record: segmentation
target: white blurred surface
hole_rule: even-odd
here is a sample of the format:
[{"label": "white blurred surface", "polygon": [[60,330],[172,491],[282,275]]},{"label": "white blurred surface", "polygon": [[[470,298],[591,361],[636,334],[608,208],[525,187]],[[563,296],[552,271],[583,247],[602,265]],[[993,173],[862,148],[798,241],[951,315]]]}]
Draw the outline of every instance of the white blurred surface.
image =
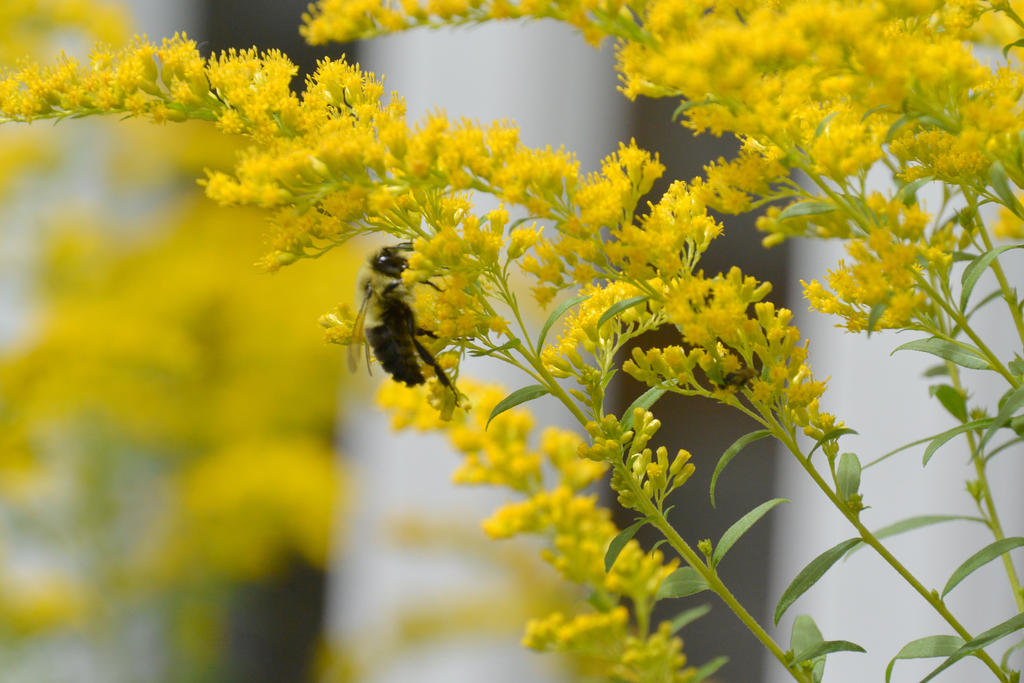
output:
[{"label": "white blurred surface", "polygon": [[[794,294],[796,323],[811,343],[810,363],[816,377],[829,379],[821,405],[860,433],[842,438],[840,452],[855,451],[863,465],[904,444],[953,427],[955,422],[926,389],[943,379],[921,377],[922,370],[939,362],[935,357],[905,350],[889,356],[894,347],[924,335],[914,333],[853,335],[833,326],[837,320],[807,310],[805,299]],[[952,634],[951,628],[873,550],[864,549],[835,565],[821,580],[790,607],[773,636],[787,647],[792,621],[798,614],[812,615],[826,640],[847,639],[866,647],[868,654],[840,653],[829,656],[824,678],[831,683],[854,683],[883,680],[886,664],[909,641],[931,635]],[[945,444],[923,469],[923,445],[910,448],[863,472],[861,490],[867,507],[861,518],[871,530],[911,516],[939,514],[979,515],[963,484],[975,475],[963,437]],[[792,457],[781,453],[777,495],[793,501],[778,508],[769,594],[776,601],[792,579],[813,557],[857,533],[825,499]],[[986,526],[954,520],[886,539],[887,548],[928,588],[941,590],[952,572],[969,556],[994,540]],[[996,560],[968,577],[947,596],[947,604],[969,631],[976,635],[1017,613],[1001,561]],[[1024,472],[1020,445],[998,454],[988,470],[1006,535],[1018,535],[1024,519],[1021,491]],[[801,242],[795,248],[790,284],[799,293],[799,279],[821,279],[844,255],[838,243]],[[1005,353],[1014,334],[1001,302],[992,302],[989,315],[976,318],[984,338],[995,341],[996,349]],[[963,369],[963,379],[976,399],[986,400],[990,411],[1002,389],[996,374]],[[947,682],[991,680],[991,674],[982,663],[969,657],[934,679]],[[917,681],[938,665],[941,659],[901,660],[894,666],[893,681]],[[777,664],[769,663],[770,682],[791,680]],[[1008,271],[1020,273],[1020,257],[1002,257]],[[1008,638],[989,649],[998,656],[1018,639]],[[992,289],[985,279],[976,288],[979,298]],[[1020,573],[1024,560],[1017,551],[1013,555]],[[814,457],[823,471],[821,452]]]}]

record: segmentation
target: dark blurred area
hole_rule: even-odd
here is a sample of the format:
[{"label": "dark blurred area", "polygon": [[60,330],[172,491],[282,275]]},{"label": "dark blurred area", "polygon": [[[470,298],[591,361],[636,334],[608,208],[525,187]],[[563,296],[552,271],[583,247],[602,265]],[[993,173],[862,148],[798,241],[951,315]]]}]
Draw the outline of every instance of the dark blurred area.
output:
[{"label": "dark blurred area", "polygon": [[[250,683],[285,683],[314,680],[317,646],[324,639],[325,575],[322,570],[295,560],[285,574],[268,583],[249,585],[238,593],[231,615],[230,644],[225,665],[225,680]],[[309,3],[304,0],[203,0],[199,8],[204,34],[200,39],[203,51],[216,52],[255,46],[262,50],[279,49],[299,67],[299,76],[293,83],[293,89],[302,90],[304,75],[312,73],[319,58],[344,56],[351,61],[358,61],[352,45],[309,46],[300,36],[298,28]]]},{"label": "dark blurred area", "polygon": [[[739,437],[760,427],[733,410],[705,399],[668,393],[658,402],[656,414],[663,424],[655,440],[657,444],[678,444],[691,452],[697,470],[685,486],[669,499],[671,523],[693,548],[704,537],[716,541],[734,521],[774,495],[775,459],[771,440],[760,440],[746,447],[731,463],[716,482],[716,509],[710,506],[708,495],[711,478],[720,455]],[[756,640],[714,596],[702,592],[690,597],[659,603],[653,619],[670,619],[687,608],[710,601],[713,610],[681,634],[689,663],[699,665],[724,654],[730,661],[715,676],[721,683],[753,683],[763,679],[761,650]],[[703,175],[703,165],[720,157],[731,158],[739,147],[734,139],[706,134],[698,136],[671,119],[677,101],[641,99],[632,104],[632,135],[641,148],[657,150],[667,170],[651,191],[651,197],[659,197],[673,180]],[[716,215],[726,228],[701,259],[701,267],[709,276],[737,266],[746,274],[777,285],[769,298],[780,306],[793,307],[778,284],[784,282],[789,260],[786,245],[764,250],[752,215],[730,216]],[[719,569],[726,584],[761,624],[769,622],[766,569],[770,561],[773,516],[769,515],[759,521],[755,533],[746,534]],[[617,387],[620,415],[646,388],[625,374],[619,374]],[[678,344],[678,335],[665,329],[643,339],[646,346]],[[637,539],[648,549],[659,540],[651,527],[643,528]],[[634,521],[626,511],[619,509],[616,520],[622,527]]]},{"label": "dark blurred area", "polygon": [[[200,17],[205,33],[200,39],[202,49],[217,52],[231,48],[243,49],[254,46],[261,50],[278,49],[288,56],[299,68],[301,76],[312,72],[317,60],[327,57],[336,58],[344,54],[348,61],[358,61],[354,44],[334,44],[316,47],[308,45],[299,34],[302,16],[309,4],[306,0],[203,0],[199,7]],[[301,89],[302,81],[298,80],[294,87]]]},{"label": "dark blurred area", "polygon": [[228,644],[224,680],[251,683],[271,683],[314,680],[317,649],[322,637],[325,599],[325,578],[323,570],[294,560],[285,571],[270,581],[243,585],[238,592],[228,622]]}]

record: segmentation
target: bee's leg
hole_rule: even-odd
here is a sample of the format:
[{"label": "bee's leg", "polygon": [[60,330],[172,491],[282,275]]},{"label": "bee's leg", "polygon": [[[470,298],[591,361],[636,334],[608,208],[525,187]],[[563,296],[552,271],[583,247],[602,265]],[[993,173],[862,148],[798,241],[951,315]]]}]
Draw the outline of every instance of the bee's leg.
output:
[{"label": "bee's leg", "polygon": [[455,394],[457,406],[458,402],[458,393],[453,386],[450,380],[443,369],[432,355],[416,338],[415,334],[412,334],[412,341],[415,348],[420,357],[425,363],[433,368],[438,379],[444,386]]},{"label": "bee's leg", "polygon": [[422,283],[428,285],[432,287],[437,291],[439,292],[443,292],[445,290],[443,290],[438,286],[436,284],[429,280],[423,280]]},{"label": "bee's leg", "polygon": [[429,337],[433,339],[437,339],[438,335],[429,330],[422,328],[417,327],[415,331],[415,335],[420,335]]},{"label": "bee's leg", "polygon": [[422,360],[427,364],[433,368],[438,379],[444,386],[454,391],[454,387],[444,371],[429,351],[413,336],[413,344]]}]

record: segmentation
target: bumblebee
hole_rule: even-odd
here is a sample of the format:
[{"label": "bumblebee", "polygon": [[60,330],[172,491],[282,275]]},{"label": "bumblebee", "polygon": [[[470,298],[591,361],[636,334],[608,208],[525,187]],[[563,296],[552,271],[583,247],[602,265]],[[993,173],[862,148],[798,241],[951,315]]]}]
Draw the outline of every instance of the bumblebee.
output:
[{"label": "bumblebee", "polygon": [[[370,365],[370,347],[382,366],[395,380],[403,382],[408,386],[422,385],[425,381],[419,360],[433,368],[438,380],[455,395],[457,406],[458,394],[450,380],[432,355],[416,337],[422,335],[437,338],[433,333],[418,326],[412,309],[412,294],[402,281],[402,274],[409,265],[404,253],[412,250],[412,242],[403,242],[393,246],[384,247],[373,253],[360,270],[356,284],[356,297],[362,299],[353,329],[352,342],[349,347],[349,368],[355,371],[361,346],[364,350],[368,369]],[[425,283],[436,288],[432,282]]]},{"label": "bumblebee", "polygon": [[754,377],[758,376],[758,372],[749,367],[742,367],[738,370],[725,374],[721,382],[715,384],[720,388],[739,388],[747,386]]}]

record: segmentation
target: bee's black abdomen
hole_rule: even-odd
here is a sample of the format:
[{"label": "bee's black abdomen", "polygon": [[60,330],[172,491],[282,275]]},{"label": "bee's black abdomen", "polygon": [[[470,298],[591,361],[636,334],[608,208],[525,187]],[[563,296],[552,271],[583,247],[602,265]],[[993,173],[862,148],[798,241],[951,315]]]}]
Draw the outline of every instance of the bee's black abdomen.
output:
[{"label": "bee's black abdomen", "polygon": [[412,335],[412,311],[403,303],[396,302],[381,311],[381,324],[366,329],[367,340],[383,368],[395,379],[409,386],[422,384],[426,381],[419,365]]}]

